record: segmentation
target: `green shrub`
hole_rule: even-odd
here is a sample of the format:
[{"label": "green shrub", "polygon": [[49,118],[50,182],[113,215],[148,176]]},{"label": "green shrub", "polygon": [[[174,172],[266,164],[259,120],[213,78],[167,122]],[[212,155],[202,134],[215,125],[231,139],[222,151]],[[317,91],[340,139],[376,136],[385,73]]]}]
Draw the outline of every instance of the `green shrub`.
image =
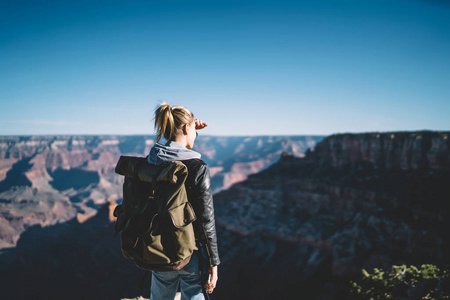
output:
[{"label": "green shrub", "polygon": [[392,266],[391,272],[386,272],[381,269],[375,268],[372,274],[363,269],[362,276],[359,280],[351,282],[350,294],[352,299],[370,300],[387,299],[421,299],[425,300],[432,299],[450,299],[449,291],[445,289],[449,285],[450,277],[450,273],[448,268],[441,270],[437,266],[429,264],[425,264],[418,268],[412,265],[408,267],[406,265]]}]

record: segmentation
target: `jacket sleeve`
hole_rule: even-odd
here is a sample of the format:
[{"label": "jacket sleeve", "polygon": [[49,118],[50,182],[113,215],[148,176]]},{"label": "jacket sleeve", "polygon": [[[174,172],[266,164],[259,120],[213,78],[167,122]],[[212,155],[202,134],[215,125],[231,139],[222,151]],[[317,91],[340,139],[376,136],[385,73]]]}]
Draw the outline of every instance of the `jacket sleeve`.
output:
[{"label": "jacket sleeve", "polygon": [[209,169],[206,164],[202,164],[199,168],[195,181],[195,196],[199,201],[199,210],[200,218],[199,222],[200,236],[198,237],[200,241],[204,246],[207,258],[208,258],[210,266],[215,266],[220,264],[220,258],[219,260],[217,241],[215,223],[214,210],[210,176]]}]

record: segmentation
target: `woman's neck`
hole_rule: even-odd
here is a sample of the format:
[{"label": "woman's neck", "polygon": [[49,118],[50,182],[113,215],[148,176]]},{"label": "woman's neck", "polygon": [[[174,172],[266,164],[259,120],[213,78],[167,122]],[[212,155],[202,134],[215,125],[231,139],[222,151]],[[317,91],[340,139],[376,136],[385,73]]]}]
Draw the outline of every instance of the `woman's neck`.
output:
[{"label": "woman's neck", "polygon": [[173,141],[187,148],[187,141],[186,136],[182,135],[181,136],[177,136]]}]

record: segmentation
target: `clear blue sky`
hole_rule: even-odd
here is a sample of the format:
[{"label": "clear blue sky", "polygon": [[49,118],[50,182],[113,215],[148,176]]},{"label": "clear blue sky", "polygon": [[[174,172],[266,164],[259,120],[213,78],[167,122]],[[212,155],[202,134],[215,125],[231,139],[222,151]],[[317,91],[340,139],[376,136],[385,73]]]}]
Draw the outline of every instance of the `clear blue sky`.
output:
[{"label": "clear blue sky", "polygon": [[211,135],[331,134],[345,132],[416,130],[450,130],[450,3],[443,0],[374,0],[248,1],[244,0],[122,1],[19,1],[0,0],[0,135],[39,134],[153,134],[152,115],[157,104],[163,101],[186,106],[211,126],[200,133]]}]

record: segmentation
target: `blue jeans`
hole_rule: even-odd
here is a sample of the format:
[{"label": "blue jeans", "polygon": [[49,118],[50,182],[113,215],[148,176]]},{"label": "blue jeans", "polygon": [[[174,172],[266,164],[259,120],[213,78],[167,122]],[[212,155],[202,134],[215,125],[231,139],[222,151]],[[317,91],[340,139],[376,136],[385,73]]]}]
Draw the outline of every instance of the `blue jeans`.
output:
[{"label": "blue jeans", "polygon": [[179,286],[180,286],[181,296],[181,300],[205,300],[204,295],[202,291],[201,274],[199,266],[199,251],[194,251],[190,261],[184,268],[178,271],[159,272],[155,271],[152,272],[152,276],[150,300],[173,300],[175,296]]}]

